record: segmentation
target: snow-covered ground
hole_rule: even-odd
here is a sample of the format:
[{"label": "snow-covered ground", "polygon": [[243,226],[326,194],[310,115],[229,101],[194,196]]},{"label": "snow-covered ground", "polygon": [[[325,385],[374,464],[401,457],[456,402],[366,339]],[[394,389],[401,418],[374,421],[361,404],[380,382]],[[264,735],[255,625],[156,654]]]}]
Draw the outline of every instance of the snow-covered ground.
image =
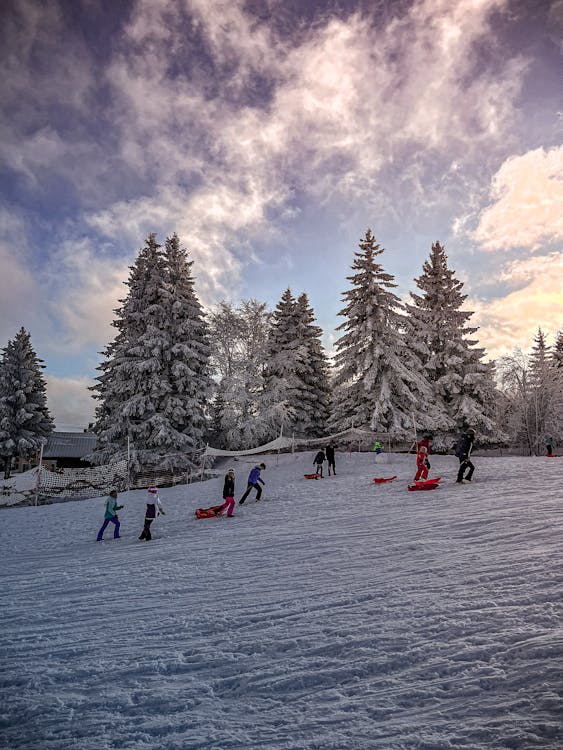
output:
[{"label": "snow-covered ground", "polygon": [[[337,455],[337,476],[317,481],[302,478],[311,468],[313,453],[266,458],[264,501],[235,507],[236,518],[195,520],[194,508],[220,502],[223,479],[160,491],[167,515],[155,521],[153,542],[138,542],[144,511],[145,491],[120,495],[123,539],[94,542],[103,514],[103,499],[2,510],[0,536],[4,562],[2,581],[2,700],[0,712],[0,747],[12,750],[179,750],[212,749],[311,750],[539,748],[563,749],[563,458],[477,458],[474,484],[455,485],[457,458],[432,456],[432,473],[444,476],[444,486],[433,492],[408,492],[405,487],[415,473],[414,456],[388,456],[375,467],[373,454]],[[237,500],[244,489],[248,469],[256,462],[237,460]],[[375,486],[370,478],[398,474],[396,482]]]}]

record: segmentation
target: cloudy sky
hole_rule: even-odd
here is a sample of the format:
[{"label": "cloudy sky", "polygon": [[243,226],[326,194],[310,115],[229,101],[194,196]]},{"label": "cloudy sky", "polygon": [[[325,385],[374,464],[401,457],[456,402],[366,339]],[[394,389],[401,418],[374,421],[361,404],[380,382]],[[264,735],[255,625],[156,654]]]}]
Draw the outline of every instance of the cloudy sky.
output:
[{"label": "cloudy sky", "polygon": [[198,294],[207,307],[222,299],[258,298],[275,305],[285,288],[308,293],[330,349],[354,251],[368,226],[385,249],[381,262],[396,278],[401,297],[413,289],[434,239],[445,244],[451,266],[464,283],[482,344],[491,357],[528,346],[540,325],[551,342],[563,322],[563,102],[561,97],[563,0],[134,0],[4,0],[1,12],[2,99],[0,153],[0,347],[24,324],[47,367],[50,405],[59,425],[86,425],[94,411],[88,392],[102,348],[113,336],[110,323],[130,265],[149,231],[163,239],[176,231],[193,256]]}]

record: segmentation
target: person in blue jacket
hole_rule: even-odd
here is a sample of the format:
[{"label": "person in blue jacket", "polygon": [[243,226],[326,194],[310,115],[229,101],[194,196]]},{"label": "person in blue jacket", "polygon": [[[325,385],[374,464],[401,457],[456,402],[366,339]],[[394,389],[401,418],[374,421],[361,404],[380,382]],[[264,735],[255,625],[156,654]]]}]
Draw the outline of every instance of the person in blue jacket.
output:
[{"label": "person in blue jacket", "polygon": [[105,504],[105,509],[104,520],[97,537],[97,541],[102,541],[104,532],[110,522],[114,524],[114,538],[116,539],[120,538],[119,529],[120,531],[120,522],[118,518],[117,511],[123,508],[124,506],[117,505],[117,490],[111,490]]},{"label": "person in blue jacket", "polygon": [[247,488],[243,496],[239,501],[239,505],[245,504],[244,503],[252,489],[256,488],[256,501],[260,500],[262,492],[259,482],[263,485],[265,484],[260,476],[261,470],[266,470],[266,465],[262,462],[259,466],[255,466],[250,473],[247,482]]}]

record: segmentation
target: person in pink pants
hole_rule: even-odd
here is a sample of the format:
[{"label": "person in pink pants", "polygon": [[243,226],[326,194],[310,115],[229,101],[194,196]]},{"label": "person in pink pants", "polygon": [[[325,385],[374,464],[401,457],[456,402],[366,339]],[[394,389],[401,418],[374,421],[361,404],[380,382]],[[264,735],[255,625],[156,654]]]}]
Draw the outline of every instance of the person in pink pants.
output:
[{"label": "person in pink pants", "polygon": [[233,468],[230,468],[227,472],[224,483],[223,494],[224,503],[217,512],[217,515],[222,515],[225,510],[227,511],[227,517],[232,517],[235,503],[234,499],[235,477],[235,472]]}]

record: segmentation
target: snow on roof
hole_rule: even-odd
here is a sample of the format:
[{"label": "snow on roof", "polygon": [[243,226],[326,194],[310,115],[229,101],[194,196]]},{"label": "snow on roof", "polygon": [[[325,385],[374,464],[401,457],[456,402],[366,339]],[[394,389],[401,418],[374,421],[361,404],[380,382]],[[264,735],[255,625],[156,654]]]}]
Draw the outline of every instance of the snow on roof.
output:
[{"label": "snow on roof", "polygon": [[92,433],[62,432],[54,431],[49,437],[43,451],[43,458],[82,458],[92,452],[96,443],[96,436]]}]

